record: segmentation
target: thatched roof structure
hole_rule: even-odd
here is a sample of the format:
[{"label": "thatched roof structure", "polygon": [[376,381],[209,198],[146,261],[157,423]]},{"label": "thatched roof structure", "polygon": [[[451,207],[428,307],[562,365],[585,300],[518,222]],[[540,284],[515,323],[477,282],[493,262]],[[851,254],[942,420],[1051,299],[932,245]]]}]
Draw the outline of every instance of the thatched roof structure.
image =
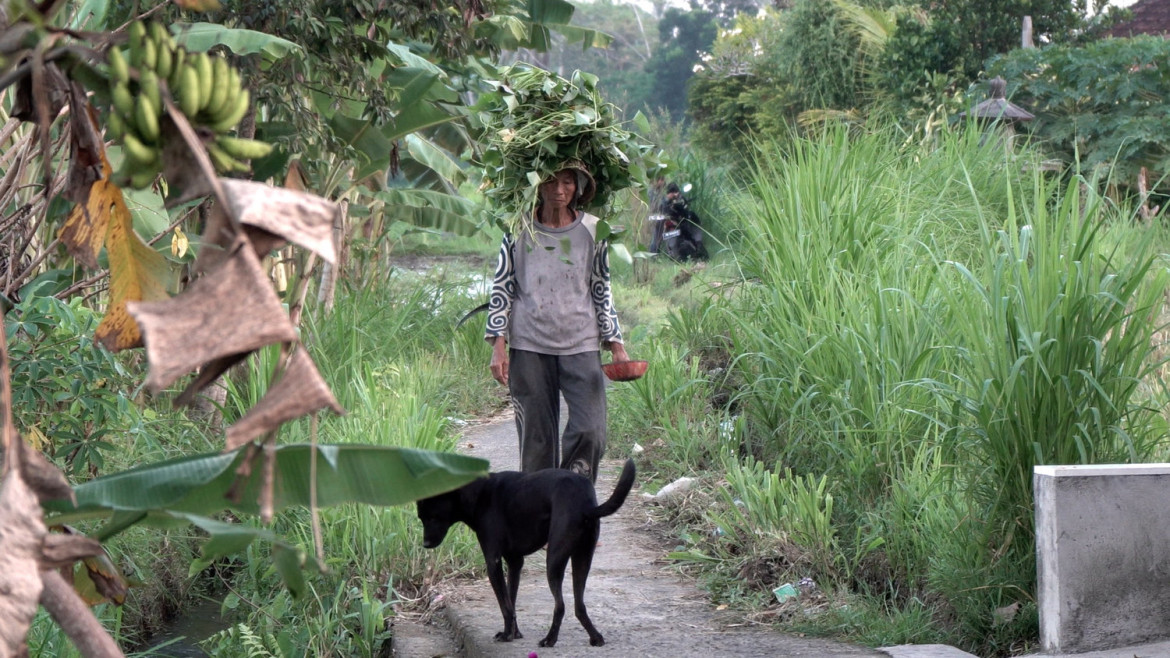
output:
[{"label": "thatched roof structure", "polygon": [[1165,37],[1170,35],[1170,0],[1140,0],[1128,8],[1132,13],[1132,19],[1113,26],[1104,33],[1108,36],[1115,37],[1130,37],[1145,34],[1157,35]]},{"label": "thatched roof structure", "polygon": [[[990,121],[1005,121],[1009,123],[1020,121],[1027,121],[1033,119],[1034,115],[1006,100],[1006,81],[998,76],[989,82],[990,97],[973,108],[970,112],[976,119]],[[964,118],[969,112],[964,112],[959,115]]]}]

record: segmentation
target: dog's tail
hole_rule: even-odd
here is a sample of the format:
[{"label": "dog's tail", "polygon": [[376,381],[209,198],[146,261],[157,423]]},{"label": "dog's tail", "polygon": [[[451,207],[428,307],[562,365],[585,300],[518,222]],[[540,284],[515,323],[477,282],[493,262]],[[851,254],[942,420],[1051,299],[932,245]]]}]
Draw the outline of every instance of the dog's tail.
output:
[{"label": "dog's tail", "polygon": [[633,459],[628,459],[623,468],[614,491],[610,498],[587,514],[587,518],[594,519],[604,517],[615,513],[623,504],[634,483],[636,471]]}]

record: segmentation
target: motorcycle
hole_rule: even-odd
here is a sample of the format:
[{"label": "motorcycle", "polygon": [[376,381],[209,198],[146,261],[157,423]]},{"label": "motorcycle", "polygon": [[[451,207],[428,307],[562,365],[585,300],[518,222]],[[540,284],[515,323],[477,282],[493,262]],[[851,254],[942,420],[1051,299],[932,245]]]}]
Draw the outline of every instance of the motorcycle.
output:
[{"label": "motorcycle", "polygon": [[702,243],[702,233],[698,216],[691,210],[685,195],[693,188],[688,182],[680,190],[681,194],[674,200],[664,199],[655,212],[649,215],[648,220],[654,224],[654,236],[649,250],[653,253],[662,253],[675,260],[686,260],[691,258],[707,259],[706,250]]}]

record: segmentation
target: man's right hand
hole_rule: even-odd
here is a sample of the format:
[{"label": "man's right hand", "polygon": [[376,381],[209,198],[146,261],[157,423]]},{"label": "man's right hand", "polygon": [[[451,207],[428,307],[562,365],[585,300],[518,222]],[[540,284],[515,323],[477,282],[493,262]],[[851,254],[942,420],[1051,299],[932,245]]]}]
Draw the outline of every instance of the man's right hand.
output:
[{"label": "man's right hand", "polygon": [[506,338],[497,335],[492,345],[492,355],[490,365],[490,370],[493,378],[503,386],[508,386],[509,370],[509,363]]}]

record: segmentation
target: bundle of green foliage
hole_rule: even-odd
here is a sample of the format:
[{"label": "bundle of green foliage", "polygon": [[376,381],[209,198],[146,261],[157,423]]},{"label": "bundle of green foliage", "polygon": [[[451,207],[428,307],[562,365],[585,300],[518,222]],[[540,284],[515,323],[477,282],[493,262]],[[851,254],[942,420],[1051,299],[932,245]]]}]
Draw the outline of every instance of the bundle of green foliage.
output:
[{"label": "bundle of green foliage", "polygon": [[988,76],[1000,75],[1008,81],[1011,99],[1037,116],[1028,126],[1046,151],[1067,163],[1080,162],[1084,169],[1112,167],[1114,182],[1134,186],[1141,168],[1148,168],[1152,186],[1170,170],[1170,134],[1164,118],[1170,110],[1170,73],[1164,65],[1170,55],[1170,46],[1165,39],[1149,36],[1126,39],[1107,39],[1079,47],[1061,46],[1016,50],[989,63]]},{"label": "bundle of green foliage", "polygon": [[612,205],[615,192],[632,187],[644,187],[648,171],[655,172],[663,166],[649,144],[621,125],[615,107],[603,99],[597,89],[598,76],[575,71],[568,80],[548,71],[527,65],[517,65],[503,69],[501,81],[492,83],[493,91],[483,95],[474,109],[473,119],[482,129],[482,149],[478,164],[485,169],[485,194],[497,225],[506,231],[514,233],[524,229],[536,204],[538,187],[571,160],[581,161],[591,174],[598,188],[588,207],[604,219]]}]

